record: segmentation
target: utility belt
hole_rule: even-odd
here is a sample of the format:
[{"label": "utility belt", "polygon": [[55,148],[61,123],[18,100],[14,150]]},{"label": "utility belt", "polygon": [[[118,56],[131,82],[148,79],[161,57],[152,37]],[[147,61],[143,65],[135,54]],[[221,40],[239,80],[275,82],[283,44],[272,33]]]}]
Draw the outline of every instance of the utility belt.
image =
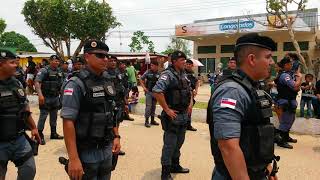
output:
[{"label": "utility belt", "polygon": [[[188,121],[187,119],[182,121],[178,121],[177,119],[171,120],[169,116],[163,111],[162,112],[160,117],[162,128],[165,131],[171,131],[176,132],[178,128],[179,129],[182,128],[186,128],[188,125]],[[176,113],[177,115],[177,116],[185,114],[186,115],[185,119],[188,116],[186,111],[180,111]]]}]

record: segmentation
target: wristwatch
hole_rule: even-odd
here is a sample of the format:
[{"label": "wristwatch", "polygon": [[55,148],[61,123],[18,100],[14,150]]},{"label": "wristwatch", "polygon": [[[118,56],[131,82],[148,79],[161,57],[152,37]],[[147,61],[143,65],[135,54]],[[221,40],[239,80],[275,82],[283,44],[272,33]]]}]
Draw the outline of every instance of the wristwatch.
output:
[{"label": "wristwatch", "polygon": [[118,138],[121,139],[121,136],[119,135],[114,135],[114,139]]}]

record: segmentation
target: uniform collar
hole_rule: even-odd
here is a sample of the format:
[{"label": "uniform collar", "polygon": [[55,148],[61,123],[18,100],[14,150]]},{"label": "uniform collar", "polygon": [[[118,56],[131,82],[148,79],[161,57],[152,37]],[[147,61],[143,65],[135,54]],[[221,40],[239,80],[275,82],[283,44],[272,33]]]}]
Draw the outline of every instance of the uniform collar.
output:
[{"label": "uniform collar", "polygon": [[258,87],[259,85],[259,81],[255,81],[250,78],[245,72],[240,69],[237,69],[235,72],[239,75],[241,75],[239,76],[243,79],[246,79],[251,83],[253,87]]}]

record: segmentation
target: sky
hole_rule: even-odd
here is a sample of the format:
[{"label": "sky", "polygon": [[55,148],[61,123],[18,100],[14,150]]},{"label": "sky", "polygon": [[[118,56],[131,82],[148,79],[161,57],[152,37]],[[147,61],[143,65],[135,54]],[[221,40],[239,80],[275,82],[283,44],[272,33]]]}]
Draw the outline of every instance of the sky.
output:
[{"label": "sky", "polygon": [[[122,25],[123,26],[109,30],[106,43],[107,42],[111,52],[127,52],[131,49],[127,46],[131,43],[132,32],[139,30],[144,30],[145,32],[155,44],[155,52],[163,52],[170,43],[170,36],[173,36],[175,32],[174,29],[176,24],[182,24],[191,23],[196,20],[245,15],[259,13],[265,13],[265,0],[178,0],[105,0],[112,8],[114,14]],[[26,0],[1,0],[0,13],[0,17],[6,21],[7,25],[6,31],[15,31],[26,36],[35,46],[39,52],[53,52],[51,49],[45,46],[40,38],[34,34],[29,26],[24,22],[24,17],[21,13],[23,7]],[[308,8],[320,8],[320,0],[309,0],[307,7]],[[72,44],[72,50],[74,50],[79,42],[74,40]]]}]

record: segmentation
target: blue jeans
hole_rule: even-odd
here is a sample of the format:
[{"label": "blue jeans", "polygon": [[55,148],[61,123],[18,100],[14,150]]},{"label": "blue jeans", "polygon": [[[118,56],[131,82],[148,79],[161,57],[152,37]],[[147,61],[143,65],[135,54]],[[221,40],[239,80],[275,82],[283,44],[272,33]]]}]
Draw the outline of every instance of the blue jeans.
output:
[{"label": "blue jeans", "polygon": [[311,110],[312,99],[306,99],[302,97],[300,103],[300,117],[304,117],[304,108],[306,104],[307,106],[307,116],[308,118],[312,117],[312,108]]},{"label": "blue jeans", "polygon": [[[15,140],[8,142],[0,142],[0,179],[5,179],[5,177],[7,170],[7,165],[9,160],[14,161],[18,160],[23,157],[32,150],[30,145],[24,135],[22,135]],[[21,165],[17,167],[18,169],[18,175],[17,180],[33,180],[35,176],[36,172],[36,169],[34,157],[33,156],[28,159]],[[13,177],[10,178],[13,179]]]}]

